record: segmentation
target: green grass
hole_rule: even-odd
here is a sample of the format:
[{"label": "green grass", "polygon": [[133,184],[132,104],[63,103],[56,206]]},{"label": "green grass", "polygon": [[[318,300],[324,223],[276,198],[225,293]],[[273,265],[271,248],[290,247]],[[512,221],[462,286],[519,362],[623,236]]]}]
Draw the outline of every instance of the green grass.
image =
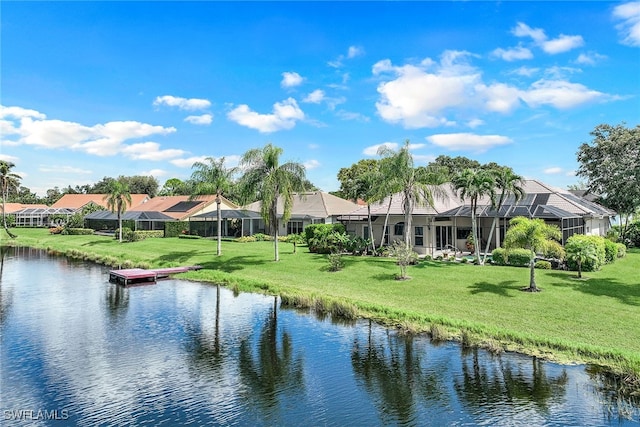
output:
[{"label": "green grass", "polygon": [[536,270],[538,286],[544,290],[539,293],[526,293],[518,290],[528,284],[528,268],[488,266],[432,261],[423,261],[407,270],[411,281],[394,281],[399,269],[393,259],[345,256],[343,270],[329,273],[327,257],[308,253],[306,247],[299,247],[295,255],[292,244],[280,243],[280,262],[273,262],[273,242],[236,243],[223,241],[223,255],[217,258],[215,240],[149,239],[139,242],[121,244],[109,237],[49,235],[44,229],[17,229],[18,238],[9,242],[4,235],[1,243],[67,251],[74,249],[80,252],[112,256],[119,260],[159,267],[199,264],[205,268],[179,276],[187,279],[223,283],[243,291],[258,291],[281,294],[298,306],[321,307],[327,311],[351,313],[353,306],[359,315],[413,331],[429,331],[438,324],[438,334],[453,338],[471,340],[476,344],[524,352],[563,362],[591,362],[605,365],[615,370],[633,373],[635,378],[640,378],[640,251],[632,250],[623,258],[597,272],[586,273],[586,280],[575,280],[575,272]]}]

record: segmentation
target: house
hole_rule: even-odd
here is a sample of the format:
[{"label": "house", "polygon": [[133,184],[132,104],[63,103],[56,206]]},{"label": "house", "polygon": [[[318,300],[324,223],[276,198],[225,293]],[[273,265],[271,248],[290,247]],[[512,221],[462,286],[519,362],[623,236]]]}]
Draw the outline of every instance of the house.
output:
[{"label": "house", "polygon": [[[73,209],[71,210],[78,211],[88,205],[93,204],[107,209],[107,202],[108,194],[65,194],[50,207],[55,209],[62,208]],[[147,202],[151,199],[147,194],[131,194],[131,204],[127,208],[128,211],[140,205]]]},{"label": "house", "polygon": [[[318,223],[335,223],[339,222],[338,218],[351,212],[358,208],[357,204],[325,192],[311,192],[294,194],[290,219],[285,223],[281,223],[278,232],[279,235],[285,235],[301,233],[306,225]],[[243,228],[244,235],[249,234],[262,233],[269,234],[269,230],[265,226],[264,222],[260,215],[261,205],[259,201],[246,206],[244,210],[258,216],[258,218],[252,218],[249,223],[249,227]],[[284,210],[283,199],[279,196],[277,204],[277,210],[280,219]]]},{"label": "house", "polygon": [[43,225],[37,221],[41,216],[32,214],[35,212],[50,209],[46,204],[28,204],[8,202],[9,203],[0,204],[0,210],[4,210],[7,215],[13,215],[15,220],[14,223],[17,226],[28,227],[39,226]]},{"label": "house", "polygon": [[[523,198],[517,202],[513,196],[509,196],[498,213],[498,221],[489,246],[489,250],[499,247],[508,227],[509,220],[517,216],[544,219],[547,223],[555,225],[562,231],[562,244],[573,234],[586,234],[605,235],[610,227],[610,220],[615,216],[615,212],[573,194],[568,191],[553,187],[536,180],[525,180],[523,187],[525,194]],[[469,201],[461,201],[449,185],[440,186],[441,196],[435,197],[434,206],[415,207],[412,217],[412,241],[415,251],[421,254],[433,254],[437,251],[446,250],[466,250],[466,241],[471,232],[471,209]],[[401,194],[391,197],[388,225],[385,234],[385,244],[395,240],[402,240],[404,232],[404,217]],[[479,240],[483,251],[488,240],[495,212],[488,198],[478,200],[477,214]],[[369,238],[366,207],[362,207],[351,213],[340,217],[349,233]],[[371,207],[374,238],[379,245],[382,235],[382,229],[389,204],[388,199]]]}]

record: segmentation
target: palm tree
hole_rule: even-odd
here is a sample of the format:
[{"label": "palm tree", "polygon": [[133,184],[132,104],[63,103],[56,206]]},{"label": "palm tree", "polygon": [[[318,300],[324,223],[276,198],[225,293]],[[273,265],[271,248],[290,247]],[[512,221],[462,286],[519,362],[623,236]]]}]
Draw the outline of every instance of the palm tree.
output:
[{"label": "palm tree", "polygon": [[530,271],[530,280],[529,287],[522,289],[531,292],[538,292],[539,290],[536,285],[535,280],[535,257],[537,252],[542,252],[547,248],[555,243],[554,240],[560,240],[562,236],[558,227],[546,224],[542,219],[537,218],[531,219],[522,216],[513,218],[510,222],[510,227],[505,236],[504,245],[508,255],[509,250],[516,248],[523,248],[531,250]]},{"label": "palm tree", "polygon": [[[483,265],[486,259],[492,237],[499,217],[499,211],[509,195],[513,195],[516,202],[517,201],[521,200],[525,193],[522,187],[524,183],[523,178],[515,173],[510,167],[500,167],[502,168],[490,170],[493,175],[494,175],[495,185],[500,192],[498,199],[492,198],[492,208],[495,209],[495,212],[484,253]],[[497,238],[499,241],[499,230]]]},{"label": "palm tree", "polygon": [[457,173],[452,180],[452,185],[461,200],[469,199],[471,206],[472,236],[475,247],[477,262],[481,265],[480,251],[481,247],[478,236],[477,223],[477,209],[478,201],[481,197],[488,196],[493,200],[494,198],[494,188],[495,182],[493,177],[488,171],[481,169],[471,169],[467,168]]},{"label": "palm tree", "polygon": [[224,166],[225,158],[216,159],[212,157],[206,157],[204,162],[195,162],[191,168],[195,169],[192,174],[191,178],[195,183],[192,194],[190,198],[193,199],[199,195],[208,194],[215,194],[217,207],[217,254],[219,257],[222,253],[221,248],[221,234],[222,226],[221,209],[222,197],[230,188],[232,184],[232,177],[236,170],[234,167],[229,169]]},{"label": "palm tree", "polygon": [[266,224],[270,227],[274,240],[275,261],[279,261],[278,242],[278,236],[279,222],[277,209],[280,196],[283,201],[282,221],[286,222],[290,218],[294,193],[298,191],[304,191],[304,183],[306,179],[305,168],[302,164],[294,162],[288,162],[281,165],[279,160],[283,150],[268,143],[263,149],[251,149],[244,154],[239,165],[245,170],[240,182],[241,194],[245,200],[256,196],[261,203],[261,214]]},{"label": "palm tree", "polygon": [[19,186],[19,181],[21,177],[15,173],[11,172],[11,168],[16,167],[14,163],[0,159],[0,181],[2,193],[2,210],[3,226],[7,234],[12,238],[16,238],[17,236],[10,232],[7,225],[5,204],[8,198],[8,194],[17,190]]},{"label": "palm tree", "polygon": [[582,278],[582,265],[590,261],[596,262],[598,258],[596,247],[593,245],[582,242],[569,239],[565,247],[567,259],[576,262],[578,269],[578,278]]},{"label": "palm tree", "polygon": [[393,167],[394,165],[392,157],[386,157],[380,160],[380,172],[382,177],[379,183],[379,194],[381,198],[379,201],[381,202],[388,197],[388,203],[379,248],[382,249],[385,239],[385,234],[387,230],[389,217],[394,195],[402,190],[399,182],[396,178],[395,172]]},{"label": "palm tree", "polygon": [[122,216],[126,211],[128,205],[131,205],[132,201],[130,190],[128,184],[124,181],[119,179],[111,182],[109,194],[105,195],[104,199],[107,203],[107,208],[112,212],[117,214],[119,230],[119,242],[122,242]]},{"label": "palm tree", "polygon": [[412,219],[413,208],[417,205],[423,205],[427,204],[433,207],[434,203],[434,196],[441,196],[442,192],[438,186],[445,179],[437,174],[432,174],[420,173],[414,166],[413,157],[409,150],[411,145],[407,139],[404,146],[397,151],[385,146],[380,147],[377,153],[387,159],[385,165],[389,188],[398,188],[401,193],[405,224],[404,235],[404,242],[407,247],[411,247]]}]

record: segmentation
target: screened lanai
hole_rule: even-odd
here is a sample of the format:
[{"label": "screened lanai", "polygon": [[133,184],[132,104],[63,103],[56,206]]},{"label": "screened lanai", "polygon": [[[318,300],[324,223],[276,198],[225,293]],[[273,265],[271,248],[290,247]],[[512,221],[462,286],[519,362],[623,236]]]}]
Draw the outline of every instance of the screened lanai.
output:
[{"label": "screened lanai", "polygon": [[65,223],[69,217],[75,213],[74,209],[66,208],[26,208],[15,212],[15,225],[18,227],[46,227]]},{"label": "screened lanai", "polygon": [[[128,227],[134,230],[164,230],[164,223],[168,221],[175,221],[175,219],[160,212],[154,211],[127,211],[122,215],[123,227]],[[110,211],[103,210],[91,213],[85,216],[85,227],[94,229],[98,231],[103,230],[114,230],[118,228],[118,221],[117,214]]]},{"label": "screened lanai", "polygon": [[[260,214],[256,212],[245,210],[221,210],[222,226],[221,224],[222,233],[222,237],[239,237],[251,235],[258,233],[265,233],[265,224]],[[190,229],[190,233],[205,237],[212,237],[217,236],[217,213],[216,210],[193,216],[189,218]]]}]

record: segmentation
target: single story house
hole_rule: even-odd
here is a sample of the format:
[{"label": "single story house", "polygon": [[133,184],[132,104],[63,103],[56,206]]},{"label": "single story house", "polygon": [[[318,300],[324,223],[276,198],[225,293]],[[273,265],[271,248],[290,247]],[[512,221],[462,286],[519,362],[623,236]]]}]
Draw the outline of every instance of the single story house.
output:
[{"label": "single story house", "polygon": [[[550,186],[536,180],[525,180],[523,187],[526,195],[517,202],[512,195],[507,199],[498,213],[498,221],[489,249],[499,247],[508,227],[509,220],[518,216],[544,219],[547,223],[557,225],[562,232],[562,244],[573,234],[586,234],[605,235],[610,227],[610,221],[615,216],[615,212],[575,195],[568,191]],[[434,206],[416,206],[412,216],[412,241],[414,250],[420,254],[433,254],[437,251],[448,250],[466,251],[466,241],[471,231],[471,208],[468,200],[462,201],[451,188],[449,184],[440,186],[441,196],[435,197]],[[401,194],[396,194],[391,199],[388,224],[385,234],[385,244],[403,239],[404,229],[404,217]],[[477,213],[478,217],[478,231],[482,251],[485,248],[495,213],[487,197],[478,201]],[[366,207],[362,207],[338,219],[344,223],[348,233],[369,238]],[[371,206],[372,224],[376,244],[380,244],[385,218],[390,200],[388,198],[382,202]]]}]

